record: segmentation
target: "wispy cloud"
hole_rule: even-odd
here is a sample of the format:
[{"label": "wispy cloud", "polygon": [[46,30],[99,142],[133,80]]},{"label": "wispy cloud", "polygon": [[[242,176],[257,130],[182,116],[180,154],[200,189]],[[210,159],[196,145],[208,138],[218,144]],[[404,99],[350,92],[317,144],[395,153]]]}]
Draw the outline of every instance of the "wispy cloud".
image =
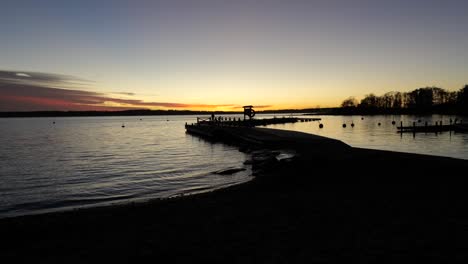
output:
[{"label": "wispy cloud", "polygon": [[83,79],[68,75],[55,74],[38,72],[12,71],[0,71],[0,80],[2,83],[21,84],[25,84],[43,86],[49,86],[53,87],[58,86],[62,87],[64,86],[68,87],[75,86],[75,87],[92,83],[92,81]]},{"label": "wispy cloud", "polygon": [[[256,109],[261,109],[274,107],[271,105],[254,105],[253,108]],[[237,105],[233,106],[232,105],[231,109],[240,110],[244,109],[243,108],[243,106]]]},{"label": "wispy cloud", "polygon": [[129,92],[115,92],[112,94],[122,95],[131,96],[135,96],[135,93]]},{"label": "wispy cloud", "polygon": [[[46,73],[28,72],[0,71],[0,111],[31,111],[54,110],[73,110],[77,111],[86,110],[107,111],[129,109],[156,108],[186,109],[205,108],[232,107],[232,104],[210,105],[212,104],[197,104],[166,102],[148,102],[137,99],[126,99],[116,98],[103,93],[82,90],[78,89],[83,84],[83,80],[72,76],[59,75]],[[129,92],[120,92],[121,95],[133,96],[136,94]]]},{"label": "wispy cloud", "polygon": [[25,77],[30,78],[31,76],[25,73],[16,73],[16,76]]},{"label": "wispy cloud", "polygon": [[261,109],[266,108],[270,108],[273,106],[271,105],[255,105],[254,108]]}]

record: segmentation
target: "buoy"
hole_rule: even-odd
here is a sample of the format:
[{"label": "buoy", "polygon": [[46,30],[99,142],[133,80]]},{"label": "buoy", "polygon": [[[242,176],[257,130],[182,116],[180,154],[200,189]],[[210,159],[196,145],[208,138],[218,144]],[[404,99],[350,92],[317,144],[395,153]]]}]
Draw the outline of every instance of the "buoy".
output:
[{"label": "buoy", "polygon": [[379,121],[378,126],[381,126],[381,123]]},{"label": "buoy", "polygon": [[346,124],[343,124],[342,127],[345,128],[346,128]]},{"label": "buoy", "polygon": [[354,123],[351,123],[351,127],[354,127]]},{"label": "buoy", "polygon": [[319,124],[319,128],[323,128],[323,124]]},{"label": "buoy", "polygon": [[395,125],[397,123],[394,121],[392,121],[392,125]]}]

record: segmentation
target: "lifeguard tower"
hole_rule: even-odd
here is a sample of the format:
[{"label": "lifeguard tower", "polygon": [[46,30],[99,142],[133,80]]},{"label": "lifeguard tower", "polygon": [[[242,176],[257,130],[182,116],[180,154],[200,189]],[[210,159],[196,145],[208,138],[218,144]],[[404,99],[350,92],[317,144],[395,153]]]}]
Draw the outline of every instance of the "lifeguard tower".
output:
[{"label": "lifeguard tower", "polygon": [[253,119],[253,118],[255,115],[255,110],[254,110],[252,105],[246,105],[248,106],[243,106],[244,110],[244,120],[246,120],[246,117],[249,117],[249,120]]}]

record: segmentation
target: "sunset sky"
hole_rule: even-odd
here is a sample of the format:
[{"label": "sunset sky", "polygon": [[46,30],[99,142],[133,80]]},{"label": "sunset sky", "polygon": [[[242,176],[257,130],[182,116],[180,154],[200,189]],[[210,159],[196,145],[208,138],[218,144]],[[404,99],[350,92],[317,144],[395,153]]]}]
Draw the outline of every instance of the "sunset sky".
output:
[{"label": "sunset sky", "polygon": [[451,91],[461,89],[468,81],[468,0],[394,0],[390,1],[370,0],[241,0],[233,1],[211,0],[187,0],[79,1],[49,0],[33,1],[2,1],[0,9],[0,111],[63,110],[116,110],[137,108],[159,109],[240,110],[239,105],[252,104],[261,109],[300,108],[338,106],[343,99],[353,95],[359,98],[368,93],[382,94],[389,91],[407,91],[426,86],[437,86]]}]

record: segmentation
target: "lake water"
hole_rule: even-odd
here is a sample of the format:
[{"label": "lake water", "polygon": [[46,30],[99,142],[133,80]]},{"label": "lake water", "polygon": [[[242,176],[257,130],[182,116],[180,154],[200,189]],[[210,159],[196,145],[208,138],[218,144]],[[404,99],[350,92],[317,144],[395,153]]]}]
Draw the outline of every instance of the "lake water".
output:
[{"label": "lake water", "polygon": [[[250,168],[242,164],[249,157],[234,147],[221,144],[213,144],[185,133],[185,122],[194,121],[194,116],[147,116],[145,117],[89,117],[0,119],[0,217],[47,212],[85,206],[105,205],[111,203],[136,201],[194,193],[215,189],[246,181],[251,178]],[[247,170],[231,175],[220,175],[213,172],[233,168],[245,167]]]},{"label": "lake water", "polygon": [[[195,116],[147,116],[143,117],[78,117],[56,118],[22,118],[0,119],[0,218],[4,217],[70,209],[80,207],[96,206],[197,193],[251,180],[251,169],[242,163],[251,156],[241,152],[235,147],[218,143],[214,144],[185,133],[184,122],[194,122]],[[319,122],[309,122],[268,126],[274,128],[300,131],[339,139],[352,146],[445,156],[468,159],[468,134],[443,132],[439,133],[398,134],[391,122],[395,120],[398,125],[401,119],[406,125],[419,120],[431,123],[442,120],[448,124],[450,118],[458,118],[453,116],[434,116],[427,117],[407,116],[378,116],[366,117],[362,120],[360,116],[321,116],[324,128],[319,129]],[[242,167],[247,170],[230,175],[221,175],[214,172],[226,169]],[[260,118],[274,115],[258,115]],[[347,123],[347,128],[342,128],[343,123]],[[350,127],[352,121],[356,126]]]},{"label": "lake water", "polygon": [[[445,124],[449,124],[450,120],[463,120],[465,117],[464,123],[468,122],[467,117],[438,115],[426,116],[396,115],[394,116],[388,116],[320,116],[322,119],[323,128],[319,128],[319,122],[302,122],[267,126],[272,128],[299,131],[338,139],[354,147],[377,149],[442,156],[458,158],[464,159],[468,159],[468,133],[456,133],[452,132],[432,133],[398,133],[396,128],[402,120],[404,126],[412,126],[414,121],[418,125],[423,126],[426,121],[429,125],[441,121]],[[346,128],[342,128],[343,123],[347,125]],[[302,117],[314,117],[312,116],[299,116]],[[354,128],[350,125],[354,122]],[[392,125],[393,120],[396,124]],[[377,123],[381,123],[380,127]]]}]

